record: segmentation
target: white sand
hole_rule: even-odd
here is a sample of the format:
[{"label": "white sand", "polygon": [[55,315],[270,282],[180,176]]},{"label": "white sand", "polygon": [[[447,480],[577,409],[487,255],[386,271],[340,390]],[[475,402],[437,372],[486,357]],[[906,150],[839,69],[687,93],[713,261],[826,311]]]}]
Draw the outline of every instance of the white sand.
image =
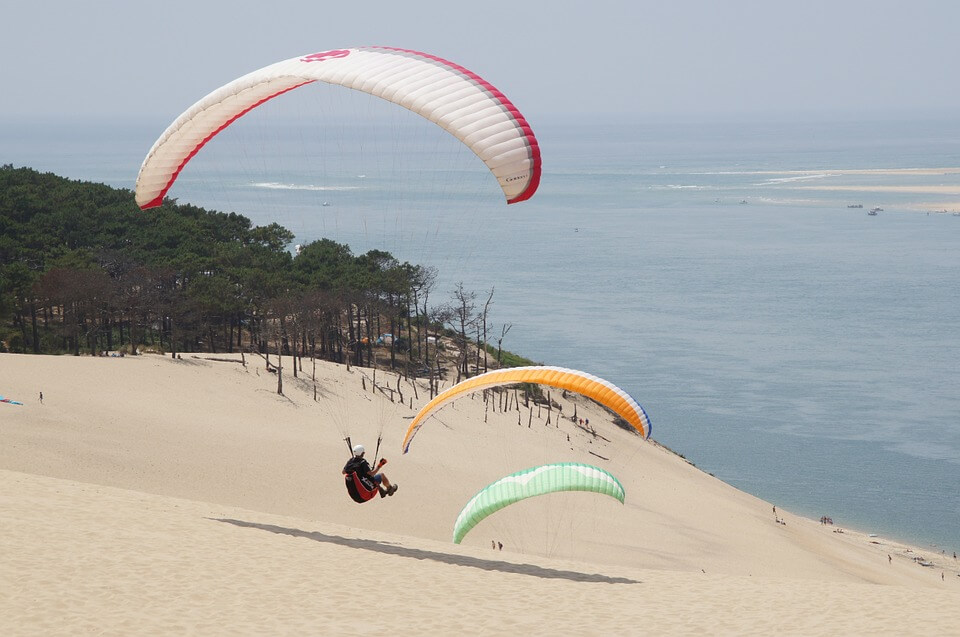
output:
[{"label": "white sand", "polygon": [[[934,195],[945,197],[941,200],[896,204],[897,208],[927,212],[951,212],[960,210],[960,203],[954,197],[960,196],[960,183],[924,184],[909,183],[911,177],[945,177],[947,181],[955,181],[960,172],[960,168],[954,167],[940,168],[882,169],[795,170],[791,171],[756,171],[748,174],[775,176],[784,176],[795,183],[786,183],[782,185],[792,191],[868,193],[885,193],[901,195],[915,195],[927,197]],[[808,182],[805,177],[815,178],[824,176],[870,176],[894,178],[900,182],[881,185],[873,184],[834,184],[828,181]],[[802,199],[778,199],[778,203],[787,203],[800,204],[807,203]]]},{"label": "white sand", "polygon": [[[653,634],[948,634],[960,624],[960,570],[952,557],[828,526],[777,510],[786,525],[775,523],[771,505],[711,478],[675,455],[613,427],[597,407],[580,400],[577,407],[609,442],[591,436],[566,421],[545,426],[546,413],[512,412],[486,414],[481,400],[462,400],[425,425],[405,457],[398,449],[410,415],[428,398],[422,389],[411,410],[369,392],[371,371],[318,363],[323,399],[315,404],[312,383],[285,376],[285,396],[275,395],[276,379],[257,358],[248,365],[186,357],[75,358],[0,354],[0,392],[27,404],[0,408],[0,634],[345,633],[435,634],[452,630],[469,633]],[[480,524],[459,547],[449,540],[457,511],[478,488],[527,462],[579,460],[610,468],[628,491],[626,506],[588,493],[505,512]],[[388,476],[401,485],[397,496],[357,506],[346,497],[339,474],[347,454],[341,431],[372,447],[382,423]],[[377,380],[396,388],[396,376],[380,372]],[[569,416],[575,399],[555,397]],[[379,601],[359,601],[366,590],[379,591]],[[503,552],[489,549],[493,537],[506,541]],[[911,559],[920,554],[935,565],[922,568]],[[542,522],[552,516],[562,522],[545,530]],[[406,400],[412,396],[409,384],[400,384]],[[842,512],[827,512],[841,525]]]},{"label": "white sand", "polygon": [[[888,176],[933,176],[960,175],[960,167],[945,167],[939,168],[861,169],[838,169],[804,170],[762,171],[750,171],[739,174],[774,175],[809,176],[816,176],[825,174],[834,175],[865,175]],[[728,174],[737,174],[735,171]]]},{"label": "white sand", "polygon": [[960,194],[960,184],[953,185],[815,185],[793,186],[792,189],[803,190],[836,191],[859,192],[873,192],[884,193],[938,195],[956,196]]}]

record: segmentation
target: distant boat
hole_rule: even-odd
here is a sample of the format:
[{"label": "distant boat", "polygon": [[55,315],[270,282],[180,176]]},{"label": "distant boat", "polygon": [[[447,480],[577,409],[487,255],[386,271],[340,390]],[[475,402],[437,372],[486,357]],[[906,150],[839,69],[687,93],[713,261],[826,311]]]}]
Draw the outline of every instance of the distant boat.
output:
[{"label": "distant boat", "polygon": [[883,208],[876,207],[871,209],[870,209],[867,214],[871,216],[876,216],[880,210],[881,212]]},{"label": "distant boat", "polygon": [[322,204],[323,207],[327,207],[331,205],[329,202],[325,201]]},{"label": "distant boat", "polygon": [[744,199],[739,202],[741,204],[747,204],[748,202],[748,201]]},{"label": "distant boat", "polygon": [[851,204],[853,205],[848,205],[847,208],[851,208],[862,209],[864,205],[860,204]]}]

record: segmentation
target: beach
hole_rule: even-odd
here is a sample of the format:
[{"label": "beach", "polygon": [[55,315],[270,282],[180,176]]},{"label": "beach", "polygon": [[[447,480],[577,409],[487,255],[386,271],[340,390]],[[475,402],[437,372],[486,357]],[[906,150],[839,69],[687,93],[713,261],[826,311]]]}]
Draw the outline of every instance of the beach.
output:
[{"label": "beach", "polygon": [[[555,400],[589,419],[600,439],[572,423],[530,410],[530,427],[518,426],[516,413],[492,410],[479,399],[459,401],[426,424],[405,456],[398,446],[410,417],[428,400],[427,392],[385,370],[377,370],[377,385],[404,389],[404,405],[373,389],[373,370],[317,362],[317,401],[308,360],[296,380],[285,371],[283,397],[276,393],[277,380],[258,356],[185,354],[178,360],[156,355],[90,358],[0,354],[0,380],[5,396],[22,401],[0,411],[0,586],[9,593],[0,600],[0,629],[4,634],[309,633],[476,634],[545,633],[576,634],[627,633],[640,629],[657,634],[945,634],[960,621],[960,567],[951,555],[843,528],[839,515],[832,526],[798,516],[718,481],[666,448],[616,428],[601,407],[570,395]],[[469,497],[511,463],[481,441],[499,419],[512,426],[496,430],[513,454],[608,464],[626,488],[626,502],[588,509],[596,519],[560,535],[547,555],[518,528],[501,551],[490,549],[491,527],[478,526],[460,546],[450,542],[452,522]],[[339,471],[349,455],[339,434],[345,428],[370,447],[381,432],[387,475],[401,487],[396,496],[358,506],[345,495]],[[456,478],[437,488],[438,466]],[[457,442],[469,438],[474,453],[464,458]]]}]

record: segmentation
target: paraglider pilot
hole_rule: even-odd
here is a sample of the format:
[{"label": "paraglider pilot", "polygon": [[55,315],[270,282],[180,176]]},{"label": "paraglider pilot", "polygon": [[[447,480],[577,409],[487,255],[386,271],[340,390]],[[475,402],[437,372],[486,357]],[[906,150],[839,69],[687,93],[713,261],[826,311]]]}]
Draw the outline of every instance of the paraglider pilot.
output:
[{"label": "paraglider pilot", "polygon": [[[366,478],[374,484],[379,492],[380,497],[392,496],[397,490],[397,485],[392,485],[383,473],[376,473],[370,466],[368,462],[364,457],[365,449],[363,445],[357,444],[352,448],[353,456],[347,462],[344,467],[342,472],[346,479],[350,480],[353,473],[355,473],[361,478]],[[379,470],[387,460],[382,459],[375,469]]]}]

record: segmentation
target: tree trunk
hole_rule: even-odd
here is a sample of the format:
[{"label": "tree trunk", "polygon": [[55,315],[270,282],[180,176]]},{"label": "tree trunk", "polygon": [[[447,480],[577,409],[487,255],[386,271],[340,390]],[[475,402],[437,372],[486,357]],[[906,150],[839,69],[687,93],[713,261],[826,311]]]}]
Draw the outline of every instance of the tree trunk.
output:
[{"label": "tree trunk", "polygon": [[[16,321],[19,325],[23,344],[24,349],[25,348],[30,339],[29,339],[26,328],[26,323],[21,309],[17,311],[16,316],[17,317]],[[22,351],[26,351],[25,349]]]},{"label": "tree trunk", "polygon": [[174,331],[174,323],[172,317],[168,319],[168,339],[171,350],[171,355],[175,360],[177,353],[177,349]]},{"label": "tree trunk", "polygon": [[31,302],[30,306],[31,310],[31,320],[33,340],[32,345],[33,352],[36,354],[40,353],[39,342],[38,328],[37,319],[36,306],[34,302]]},{"label": "tree trunk", "polygon": [[366,331],[367,341],[366,345],[367,353],[367,365],[375,365],[374,357],[373,344],[374,339],[372,332],[373,327],[370,320],[371,314],[370,308],[368,306],[365,311],[366,319]]},{"label": "tree trunk", "polygon": [[277,352],[278,362],[276,367],[278,380],[277,393],[283,396],[282,371],[282,339],[278,337],[277,342]]},{"label": "tree trunk", "polygon": [[[483,309],[481,322],[482,334],[482,341],[478,344],[478,348],[482,348],[484,350],[483,363],[483,371],[488,372],[486,351],[487,335],[487,323],[489,308],[492,302],[492,298],[494,294],[494,289],[492,288]],[[478,341],[481,341],[480,333],[481,329],[478,329]],[[479,362],[478,364],[478,373],[479,371]]]},{"label": "tree trunk", "polygon": [[390,327],[392,336],[390,348],[390,352],[391,370],[395,369],[396,365],[396,350],[397,332],[395,320],[393,316],[391,316],[390,321]]}]

